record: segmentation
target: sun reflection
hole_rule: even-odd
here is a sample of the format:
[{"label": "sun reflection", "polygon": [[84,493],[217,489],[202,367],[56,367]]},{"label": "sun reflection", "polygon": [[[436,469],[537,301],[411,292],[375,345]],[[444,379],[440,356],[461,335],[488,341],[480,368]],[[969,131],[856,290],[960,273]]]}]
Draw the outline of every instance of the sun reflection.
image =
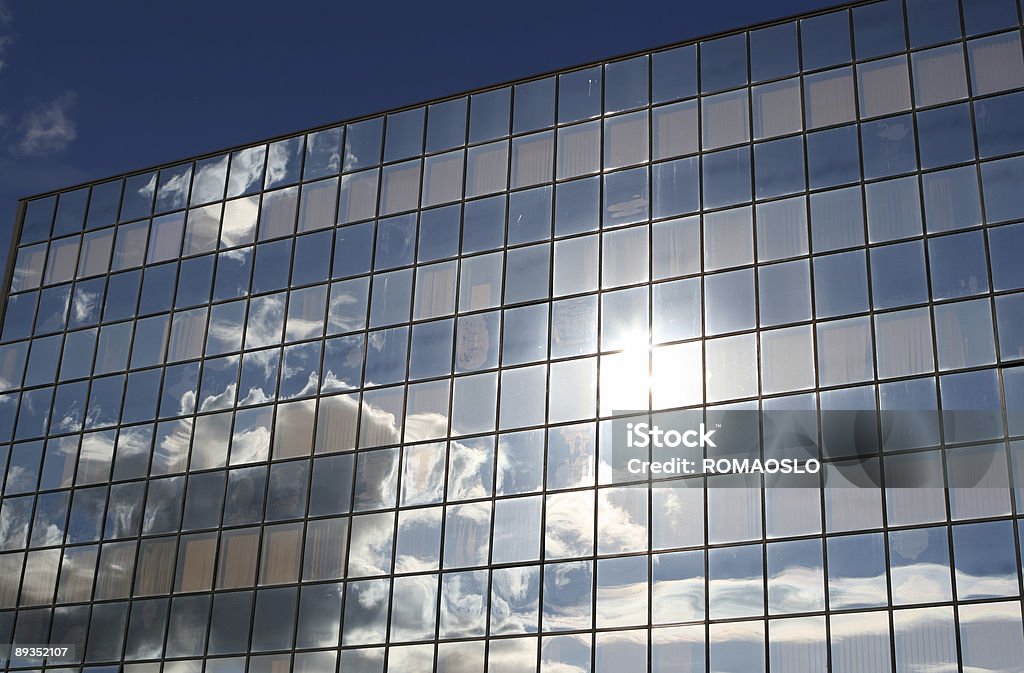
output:
[{"label": "sun reflection", "polygon": [[648,409],[651,389],[650,355],[651,351],[649,335],[645,333],[637,333],[624,340],[626,346],[619,352],[603,356],[601,360],[601,406],[601,414],[606,415],[626,411]]}]

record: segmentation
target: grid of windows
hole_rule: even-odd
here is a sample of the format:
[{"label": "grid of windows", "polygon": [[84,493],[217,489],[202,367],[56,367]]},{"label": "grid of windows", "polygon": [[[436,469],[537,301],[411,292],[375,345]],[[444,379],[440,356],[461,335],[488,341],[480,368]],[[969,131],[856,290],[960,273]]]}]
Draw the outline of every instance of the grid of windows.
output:
[{"label": "grid of windows", "polygon": [[[937,665],[1014,672],[1024,658],[1021,606],[1024,476],[1024,203],[1024,63],[1019,6],[1006,0],[885,0],[546,77],[31,200],[25,206],[0,344],[0,642],[76,644],[76,656],[50,665],[159,672],[305,671],[462,673],[670,671],[915,671]],[[877,448],[864,469],[921,475],[919,488],[716,488],[716,479],[686,479],[646,489],[613,480],[606,448],[616,411],[689,409],[708,415],[735,408],[864,412]],[[893,409],[918,411],[914,427],[887,427],[878,416]],[[959,410],[991,413],[996,426],[953,422]],[[809,432],[817,444],[839,430],[812,421]],[[827,464],[821,478],[833,484],[849,474]],[[981,464],[980,487],[956,487]],[[39,667],[13,657],[9,668]]]}]

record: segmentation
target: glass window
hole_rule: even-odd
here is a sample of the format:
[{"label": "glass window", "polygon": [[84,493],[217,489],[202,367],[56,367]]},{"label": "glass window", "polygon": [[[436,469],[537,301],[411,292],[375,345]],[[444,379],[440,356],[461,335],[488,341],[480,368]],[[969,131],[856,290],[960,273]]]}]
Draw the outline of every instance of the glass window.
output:
[{"label": "glass window", "polygon": [[649,161],[648,151],[649,147],[648,131],[649,121],[645,110],[606,119],[604,123],[604,168],[608,169],[621,167]]},{"label": "glass window", "polygon": [[702,97],[701,101],[702,125],[702,147],[707,150],[749,141],[749,105],[747,91],[743,90]]},{"label": "glass window", "polygon": [[977,121],[977,133],[979,154],[982,158],[1018,152],[1024,149],[1024,131],[1019,120],[1024,113],[1024,94],[1007,94],[975,102],[975,113]]},{"label": "glass window", "polygon": [[231,156],[231,166],[228,179],[227,196],[230,197],[248,194],[258,191],[263,179],[263,173],[266,150],[266,146],[262,145],[233,152]]},{"label": "glass window", "polygon": [[335,222],[334,211],[337,198],[337,178],[303,185],[298,218],[298,231],[303,232],[330,227]]},{"label": "glass window", "polygon": [[424,133],[425,107],[402,112],[389,114],[386,120],[386,134],[384,148],[384,162],[406,159],[422,153]]},{"label": "glass window", "polygon": [[106,273],[110,262],[114,234],[114,230],[110,228],[102,231],[89,233],[85,235],[82,242],[81,257],[78,267],[77,277],[81,278]]},{"label": "glass window", "polygon": [[422,201],[422,206],[430,206],[458,200],[462,193],[464,158],[464,153],[460,150],[453,152],[431,156],[425,159]]},{"label": "glass window", "polygon": [[769,138],[802,130],[801,101],[800,86],[797,78],[757,86],[752,89],[753,131],[755,139]]},{"label": "glass window", "polygon": [[221,219],[222,206],[220,203],[200,208],[196,208],[189,211],[187,217],[187,223],[184,237],[183,256],[212,251],[216,249]]},{"label": "glass window", "polygon": [[416,292],[413,319],[422,319],[447,315],[455,312],[455,304],[456,277],[457,269],[455,261],[417,268],[416,273]]},{"label": "glass window", "polygon": [[655,160],[668,158],[698,152],[698,136],[697,129],[698,119],[696,101],[687,101],[655,108],[652,113],[653,156]]},{"label": "glass window", "polygon": [[380,198],[380,215],[386,215],[415,209],[419,203],[419,195],[421,164],[419,159],[383,167]]},{"label": "glass window", "polygon": [[658,103],[685,97],[693,96],[697,93],[696,45],[689,45],[665,51],[655,52],[652,56],[652,84],[653,102]]},{"label": "glass window", "polygon": [[773,393],[812,388],[814,384],[814,371],[813,362],[802,355],[813,352],[813,339],[811,327],[808,325],[776,330],[760,332],[762,392]]},{"label": "glass window", "polygon": [[598,116],[601,112],[602,93],[601,86],[601,67],[595,67],[587,69],[559,75],[558,90],[558,123],[562,124]]},{"label": "glass window", "polygon": [[714,619],[722,619],[755,616],[764,614],[764,581],[762,563],[762,551],[759,545],[743,546],[708,550],[708,597],[710,605],[709,618]]},{"label": "glass window", "polygon": [[984,0],[964,6],[964,19],[966,30],[968,36],[1000,29],[1016,25],[1018,21],[1015,3],[1011,0]]},{"label": "glass window", "polygon": [[868,310],[868,288],[865,255],[862,250],[814,258],[814,288],[816,313],[819,318],[831,317],[864,311]]},{"label": "glass window", "polygon": [[856,54],[858,59],[870,58],[907,49],[903,28],[903,12],[902,3],[897,0],[889,0],[872,5],[854,8],[853,13]]},{"label": "glass window", "polygon": [[553,296],[561,296],[596,290],[598,286],[598,277],[599,269],[598,260],[599,240],[597,236],[583,236],[556,242],[554,246],[554,257]]},{"label": "glass window", "polygon": [[921,242],[910,242],[901,244],[873,248],[870,253],[872,284],[872,300],[875,308],[890,308],[928,301],[927,277],[925,270],[924,249]]},{"label": "glass window", "polygon": [[1024,295],[1017,294],[1004,297],[997,297],[996,306],[999,324],[1000,358],[1004,360],[1018,359],[1024,357],[1024,325],[1021,321],[1021,311],[1024,307],[1021,300]]},{"label": "glass window", "polygon": [[555,100],[555,77],[549,77],[541,79],[515,85],[515,104],[513,114],[513,134],[550,127],[554,122]]},{"label": "glass window", "polygon": [[860,153],[858,143],[857,130],[855,126],[846,126],[807,135],[808,167],[810,188],[831,186],[860,180]]},{"label": "glass window", "polygon": [[982,95],[1019,87],[1024,85],[1024,59],[1022,55],[1020,36],[1017,31],[973,40],[967,43],[969,57],[971,81],[974,95]]},{"label": "glass window", "polygon": [[408,333],[407,326],[374,332],[368,335],[365,371],[366,385],[380,385],[398,382],[405,376]]},{"label": "glass window", "polygon": [[388,273],[374,275],[371,289],[370,326],[377,327],[409,321],[412,297],[413,269],[407,269]]},{"label": "glass window", "polygon": [[564,128],[558,130],[557,143],[557,179],[563,179],[596,172],[600,169],[601,140],[600,139],[601,127],[599,122],[592,122]]},{"label": "glass window", "polygon": [[649,185],[646,166],[609,174],[604,176],[604,222],[606,226],[615,226],[643,221],[649,217],[649,204],[647,196]]},{"label": "glass window", "polygon": [[760,204],[756,208],[757,230],[757,248],[759,261],[767,261],[804,254],[808,253],[808,236],[805,198],[794,198]]},{"label": "glass window", "polygon": [[197,160],[190,199],[190,205],[199,205],[223,199],[227,174],[229,158],[227,154],[198,161]]},{"label": "glass window", "polygon": [[[856,102],[854,94],[853,68],[846,67],[805,76],[804,81],[804,104],[808,128],[813,129],[853,121],[856,117]],[[808,44],[805,40],[805,50]]]},{"label": "glass window", "polygon": [[631,59],[610,63],[605,66],[605,113],[612,113],[647,105],[649,94],[648,75],[649,65],[647,56],[640,56]]},{"label": "glass window", "polygon": [[[939,527],[893,532],[889,533],[893,601],[895,605],[951,600],[949,547],[946,529]],[[928,584],[916,581],[925,572],[933,579]]]},{"label": "glass window", "polygon": [[[652,168],[652,216],[657,218],[693,212],[700,208],[699,178],[699,164],[697,156],[689,158],[656,164]],[[727,183],[715,191],[715,196],[726,198],[731,187],[738,187]],[[728,157],[718,157],[714,167],[717,169],[719,164],[727,163]],[[721,155],[732,155],[738,150],[727,150]]]},{"label": "glass window", "polygon": [[796,22],[792,22],[760,29],[749,32],[750,50],[751,80],[755,82],[774,79],[796,73],[799,69],[799,56],[798,52]]},{"label": "glass window", "polygon": [[[985,370],[947,375],[940,378],[941,399],[943,408],[944,429],[947,442],[977,441],[1002,436],[999,396],[995,370]],[[958,413],[964,411],[969,413]]]},{"label": "glass window", "polygon": [[369,120],[347,125],[345,137],[344,158],[342,170],[346,172],[368,167],[380,163],[384,117],[377,117]]},{"label": "glass window", "polygon": [[849,15],[847,9],[800,20],[802,43],[803,69],[816,69],[851,61],[851,53]]},{"label": "glass window", "polygon": [[811,195],[811,235],[814,252],[822,252],[864,244],[863,210],[860,187],[841,189]]},{"label": "glass window", "polygon": [[290,187],[285,189],[265,193],[262,201],[259,224],[259,240],[265,240],[282,236],[288,236],[295,232],[298,195],[298,187]]},{"label": "glass window", "polygon": [[75,236],[54,241],[50,246],[49,255],[43,280],[44,285],[64,282],[74,279],[78,261],[80,237]]},{"label": "glass window", "polygon": [[703,204],[705,208],[713,208],[751,201],[750,158],[750,147],[741,147],[702,155],[703,189]]},{"label": "glass window", "polygon": [[549,276],[551,248],[549,244],[509,250],[506,256],[504,303],[514,303],[542,298],[550,295]]},{"label": "glass window", "polygon": [[754,153],[756,184],[756,194],[758,199],[784,195],[805,190],[804,155],[803,139],[799,137],[792,137],[755,145]]},{"label": "glass window", "polygon": [[832,610],[841,609],[875,607],[881,607],[886,602],[883,598],[886,594],[886,565],[884,553],[884,540],[881,533],[849,536],[831,537],[827,539],[829,606]]},{"label": "glass window", "polygon": [[707,368],[705,373],[707,396],[709,402],[752,396],[757,393],[756,340],[753,334],[744,334],[735,336],[709,340],[705,343],[706,353],[705,359]]},{"label": "glass window", "polygon": [[188,164],[162,169],[160,173],[155,212],[165,212],[186,207],[192,175],[192,166]]},{"label": "glass window", "polygon": [[448,149],[464,144],[466,137],[466,120],[468,99],[464,97],[455,100],[438,103],[428,106],[426,142],[426,151],[431,152]]},{"label": "glass window", "polygon": [[975,155],[974,140],[969,107],[965,104],[938,108],[921,112],[917,114],[919,146],[922,168],[933,168],[973,160]]},{"label": "glass window", "polygon": [[959,4],[954,0],[908,0],[907,4],[910,39],[912,47],[920,47],[961,38]]},{"label": "glass window", "polygon": [[602,294],[601,350],[604,351],[635,346],[638,341],[645,341],[648,322],[648,305],[647,296],[648,292],[646,287],[638,287]]},{"label": "glass window", "polygon": [[417,260],[421,262],[427,262],[454,256],[458,253],[461,221],[461,210],[459,205],[423,211],[420,216]]},{"label": "glass window", "polygon": [[546,365],[536,366],[502,371],[501,382],[502,391],[499,414],[499,428],[504,429],[536,425],[544,422],[546,380],[547,376]]},{"label": "glass window", "polygon": [[990,301],[986,299],[935,305],[935,323],[939,370],[946,370],[991,364],[995,363],[994,341]]},{"label": "glass window", "polygon": [[299,173],[302,156],[303,137],[294,137],[269,144],[266,166],[266,174],[264,188],[267,189],[293,183],[299,181]]},{"label": "glass window", "polygon": [[745,34],[739,34],[700,43],[701,69],[701,92],[706,93],[735,87],[747,83],[747,59]]},{"label": "glass window", "polygon": [[12,279],[11,290],[13,292],[37,288],[40,284],[47,251],[47,245],[44,243],[22,248],[18,252]]},{"label": "glass window", "polygon": [[498,363],[500,329],[499,325],[500,315],[498,311],[477,315],[461,317],[458,322],[458,331],[456,343],[455,365],[457,372],[471,371],[496,367]]},{"label": "glass window", "polygon": [[608,232],[602,235],[602,261],[601,268],[602,278],[601,287],[605,289],[649,281],[649,257],[648,242],[649,236],[648,227],[644,225],[621,230]]},{"label": "glass window", "polygon": [[550,186],[530,190],[515,192],[510,195],[508,207],[509,211],[508,245],[551,238],[551,206],[552,190]]},{"label": "glass window", "polygon": [[463,254],[489,250],[503,245],[505,237],[506,200],[503,195],[467,202],[464,207],[462,247]]},{"label": "glass window", "polygon": [[352,336],[329,340],[325,342],[324,352],[322,392],[356,389],[362,379],[363,335],[353,335]]},{"label": "glass window", "polygon": [[811,319],[810,276],[808,263],[805,259],[791,262],[761,267],[758,270],[759,312],[761,326],[769,326]]},{"label": "glass window", "polygon": [[871,355],[872,343],[869,320],[865,318],[850,318],[850,319],[818,324],[816,328],[817,351],[819,355],[819,381],[821,385],[834,385],[869,380],[873,374]]},{"label": "glass window", "polygon": [[499,305],[501,293],[502,253],[493,253],[486,255],[472,257],[463,259],[460,275],[459,306],[459,311],[470,311],[489,308]]},{"label": "glass window", "polygon": [[985,292],[989,289],[982,232],[966,232],[949,236],[934,238],[929,240],[929,256],[932,280],[932,294],[937,299],[946,299],[973,295]]},{"label": "glass window", "polygon": [[1024,287],[1024,266],[1017,264],[1021,250],[1024,250],[1024,225],[1012,225],[989,229],[989,251],[995,291]]},{"label": "glass window", "polygon": [[590,296],[556,302],[552,304],[551,333],[551,357],[555,358],[592,353],[597,350],[597,296]]},{"label": "glass window", "polygon": [[109,182],[93,185],[89,202],[88,213],[86,219],[86,228],[91,229],[112,224],[117,221],[118,208],[121,197],[121,180],[115,180]]},{"label": "glass window", "polygon": [[502,365],[514,365],[545,359],[549,339],[547,326],[548,308],[546,304],[538,304],[505,311],[503,321],[502,350]]},{"label": "glass window", "polygon": [[825,605],[822,543],[818,540],[795,540],[797,541],[770,543],[766,547],[766,567],[768,590],[768,614],[782,614],[823,610]]},{"label": "glass window", "polygon": [[237,245],[252,243],[254,239],[258,214],[258,197],[254,196],[230,201],[225,204],[223,218],[223,222],[220,234],[220,248],[233,247]]},{"label": "glass window", "polygon": [[920,203],[920,193],[916,177],[907,177],[866,185],[867,214],[869,239],[872,243],[920,235],[922,230]]},{"label": "glass window", "polygon": [[156,183],[156,172],[131,176],[126,178],[119,219],[125,221],[148,217],[152,212]]},{"label": "glass window", "polygon": [[934,371],[935,367],[932,352],[932,327],[927,308],[912,309],[880,314],[874,318],[874,331],[878,345],[879,377],[904,376]]},{"label": "glass window", "polygon": [[714,270],[753,263],[753,238],[752,211],[750,207],[736,209],[708,214],[704,218],[704,270]]},{"label": "glass window", "polygon": [[342,176],[340,187],[337,221],[340,225],[371,218],[376,214],[378,190],[379,171],[375,169]]},{"label": "glass window", "polygon": [[920,107],[925,107],[964,98],[968,95],[967,82],[962,45],[956,44],[913,53],[914,88],[916,104]]},{"label": "glass window", "polygon": [[905,55],[857,65],[861,118],[873,117],[901,111],[911,108],[911,100],[908,65]]},{"label": "glass window", "polygon": [[1015,192],[1016,186],[1020,184],[1024,173],[1024,160],[1020,156],[982,164],[982,175],[987,219],[991,222],[1020,218],[1024,212],[1024,208]]},{"label": "glass window", "polygon": [[981,223],[981,209],[976,168],[971,166],[924,174],[923,181],[925,212],[928,233],[933,233],[977,226]]},{"label": "glass window", "polygon": [[700,269],[700,223],[698,217],[691,217],[659,222],[652,225],[652,268],[653,280],[697,273]]},{"label": "glass window", "polygon": [[469,148],[467,157],[466,198],[485,195],[506,189],[508,168],[508,141],[503,141]]},{"label": "glass window", "polygon": [[490,140],[508,135],[510,124],[510,112],[511,88],[507,87],[471,96],[470,107],[469,142],[473,143]]},{"label": "glass window", "polygon": [[[996,445],[964,447],[947,452],[947,476],[950,487],[950,513],[952,519],[962,519],[1009,515],[1011,511],[1007,458],[1004,446]],[[967,579],[957,590],[958,594],[967,591],[972,582]],[[999,549],[994,545],[978,544],[975,549]]]},{"label": "glass window", "polygon": [[864,173],[866,179],[891,175],[912,171],[917,168],[915,143],[912,120],[909,115],[862,124],[861,131],[864,160]]},{"label": "glass window", "polygon": [[987,667],[991,670],[1011,670],[1024,654],[1024,643],[1017,633],[1021,624],[1021,615],[1017,603],[1013,601],[965,606],[958,607],[961,650],[961,656],[965,667]]},{"label": "glass window", "polygon": [[410,379],[428,378],[450,373],[452,368],[453,328],[454,322],[449,320],[413,325],[410,364]]}]

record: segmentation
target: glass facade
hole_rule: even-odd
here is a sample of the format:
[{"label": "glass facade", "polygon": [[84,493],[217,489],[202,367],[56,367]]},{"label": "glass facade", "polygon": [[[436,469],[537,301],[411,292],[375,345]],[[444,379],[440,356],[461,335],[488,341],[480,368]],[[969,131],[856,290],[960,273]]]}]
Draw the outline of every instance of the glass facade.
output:
[{"label": "glass facade", "polygon": [[[1022,671],[1024,659],[1021,590],[1024,506],[1024,61],[1017,0],[884,0],[559,73],[24,201],[0,336],[0,643],[72,645],[44,663],[49,670],[191,673],[549,673]],[[625,410],[688,411],[704,418],[724,409],[861,412],[875,449],[859,459],[882,483],[845,484],[841,461],[826,461],[812,488],[765,488],[768,477],[692,477],[628,484],[609,468],[610,423]],[[43,670],[43,660],[9,653],[6,668]],[[920,422],[889,427],[884,412],[910,410]],[[997,424],[954,422],[956,410],[989,414]],[[915,474],[916,487],[885,487],[885,475]],[[815,444],[826,441],[831,429],[812,419],[807,432]]]}]

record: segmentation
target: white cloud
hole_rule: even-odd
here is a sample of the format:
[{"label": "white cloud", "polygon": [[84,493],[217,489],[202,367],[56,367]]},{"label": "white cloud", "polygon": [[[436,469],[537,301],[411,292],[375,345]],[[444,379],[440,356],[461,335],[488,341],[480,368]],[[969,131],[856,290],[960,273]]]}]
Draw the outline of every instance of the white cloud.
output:
[{"label": "white cloud", "polygon": [[75,103],[76,95],[73,91],[69,91],[61,96],[26,113],[19,126],[21,137],[15,148],[16,152],[23,155],[42,155],[61,151],[77,137],[76,125],[70,114],[70,109]]}]

